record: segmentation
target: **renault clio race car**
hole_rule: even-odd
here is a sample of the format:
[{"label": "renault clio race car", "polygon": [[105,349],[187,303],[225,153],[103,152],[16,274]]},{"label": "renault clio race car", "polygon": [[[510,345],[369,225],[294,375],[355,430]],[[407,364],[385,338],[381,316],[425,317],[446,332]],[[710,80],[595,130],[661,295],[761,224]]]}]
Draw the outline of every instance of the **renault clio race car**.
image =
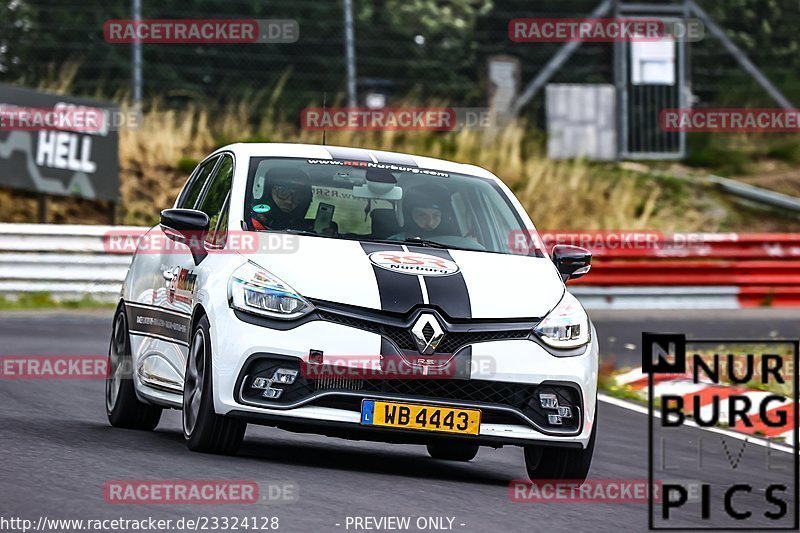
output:
[{"label": "renault clio race car", "polygon": [[351,439],[423,444],[433,458],[466,461],[474,458],[480,446],[521,445],[531,479],[586,479],[597,433],[598,348],[594,328],[579,301],[566,290],[565,281],[588,273],[592,256],[584,249],[557,245],[548,256],[522,206],[498,177],[479,167],[411,155],[341,147],[291,144],[232,144],[212,153],[196,167],[172,208],[162,211],[160,223],[142,236],[123,285],[113,323],[106,394],[107,415],[112,426],[154,430],[164,408],[181,409],[185,441],[192,451],[235,454],[250,423]]}]

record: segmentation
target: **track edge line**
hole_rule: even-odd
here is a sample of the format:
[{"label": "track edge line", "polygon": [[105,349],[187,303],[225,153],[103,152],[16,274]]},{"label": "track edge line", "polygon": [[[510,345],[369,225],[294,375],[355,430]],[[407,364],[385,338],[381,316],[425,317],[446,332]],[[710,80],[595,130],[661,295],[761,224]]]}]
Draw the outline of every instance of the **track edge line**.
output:
[{"label": "track edge line", "polygon": [[[755,444],[764,447],[788,453],[793,453],[792,447],[780,444],[773,443],[765,439],[743,434],[720,428],[714,428],[702,427],[691,421],[687,421],[683,424],[688,427],[692,427],[700,430],[723,435],[736,439]],[[613,405],[641,414],[648,415],[648,409],[641,405],[604,394],[598,392],[598,400]],[[653,414],[660,419],[660,417],[657,411]]]}]

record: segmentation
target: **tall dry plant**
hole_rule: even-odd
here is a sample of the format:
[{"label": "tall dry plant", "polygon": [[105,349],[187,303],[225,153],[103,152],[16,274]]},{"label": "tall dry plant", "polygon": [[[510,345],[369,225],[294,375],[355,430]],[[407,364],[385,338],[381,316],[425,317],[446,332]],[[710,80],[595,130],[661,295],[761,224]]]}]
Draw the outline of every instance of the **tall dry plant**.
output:
[{"label": "tall dry plant", "polygon": [[[584,161],[553,161],[546,158],[524,122],[518,122],[499,130],[469,129],[453,132],[367,131],[327,131],[327,144],[403,152],[454,160],[487,168],[506,182],[515,192],[539,228],[552,229],[635,229],[694,230],[713,231],[720,221],[706,214],[701,205],[693,201],[676,201],[656,179],[645,179],[611,165],[590,164]],[[305,130],[286,119],[281,103],[291,70],[286,70],[270,91],[260,91],[221,108],[193,105],[178,110],[166,108],[159,100],[148,102],[139,128],[120,130],[120,177],[121,187],[120,222],[131,224],[151,224],[156,222],[158,211],[171,205],[184,183],[193,163],[223,143],[258,139],[276,142],[321,144],[321,132]],[[54,73],[40,88],[61,93],[68,92],[77,71],[77,64],[71,64]],[[399,102],[398,107],[421,107],[418,101]],[[123,100],[122,111],[131,111],[130,104]],[[442,102],[430,102],[433,107],[447,106]]]}]

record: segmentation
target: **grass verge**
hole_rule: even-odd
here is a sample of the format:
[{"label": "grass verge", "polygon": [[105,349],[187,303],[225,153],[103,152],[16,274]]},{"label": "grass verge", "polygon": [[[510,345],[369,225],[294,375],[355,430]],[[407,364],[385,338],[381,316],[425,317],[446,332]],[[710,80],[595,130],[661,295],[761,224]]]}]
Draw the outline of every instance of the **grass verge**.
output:
[{"label": "grass verge", "polygon": [[44,292],[38,292],[34,293],[25,293],[12,297],[10,296],[0,295],[0,311],[33,310],[68,309],[114,309],[116,304],[112,302],[98,300],[88,295],[78,299],[67,299],[55,298],[50,293]]}]

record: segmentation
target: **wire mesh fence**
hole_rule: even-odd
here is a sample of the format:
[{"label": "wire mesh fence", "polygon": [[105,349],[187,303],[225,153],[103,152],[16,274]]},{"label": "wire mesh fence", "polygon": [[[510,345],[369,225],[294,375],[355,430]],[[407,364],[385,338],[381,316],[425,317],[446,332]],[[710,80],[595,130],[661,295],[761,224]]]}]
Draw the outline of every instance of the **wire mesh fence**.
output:
[{"label": "wire mesh fence", "polygon": [[[521,17],[576,17],[588,15],[601,0],[454,0],[450,2],[387,0],[353,0],[355,41],[359,93],[378,85],[394,100],[441,101],[453,105],[484,105],[487,98],[487,58],[502,53],[520,59],[523,83],[536,75],[559,48],[559,43],[513,43],[508,36],[508,21]],[[165,106],[196,102],[207,105],[241,100],[282,87],[279,101],[288,114],[312,103],[320,104],[325,92],[329,101],[343,101],[346,86],[343,7],[341,1],[284,0],[262,1],[238,0],[142,0],[141,17],[147,19],[295,19],[300,27],[300,39],[290,44],[143,44],[143,85],[145,101],[157,97]],[[110,44],[104,40],[103,24],[110,19],[131,19],[131,0],[86,0],[68,3],[61,0],[0,0],[0,82],[36,87],[60,88],[76,94],[123,99],[130,96],[132,76],[131,44]],[[795,0],[703,0],[699,2],[735,42],[792,101],[800,102],[800,83],[796,75],[800,68],[800,39],[794,29],[800,21],[800,3]],[[702,42],[692,43],[689,50],[691,83],[698,104],[771,105],[770,99],[712,36],[708,35]],[[613,45],[606,43],[584,43],[552,80],[556,82],[587,83],[614,83]],[[542,111],[541,97],[525,110],[535,116]]]}]

